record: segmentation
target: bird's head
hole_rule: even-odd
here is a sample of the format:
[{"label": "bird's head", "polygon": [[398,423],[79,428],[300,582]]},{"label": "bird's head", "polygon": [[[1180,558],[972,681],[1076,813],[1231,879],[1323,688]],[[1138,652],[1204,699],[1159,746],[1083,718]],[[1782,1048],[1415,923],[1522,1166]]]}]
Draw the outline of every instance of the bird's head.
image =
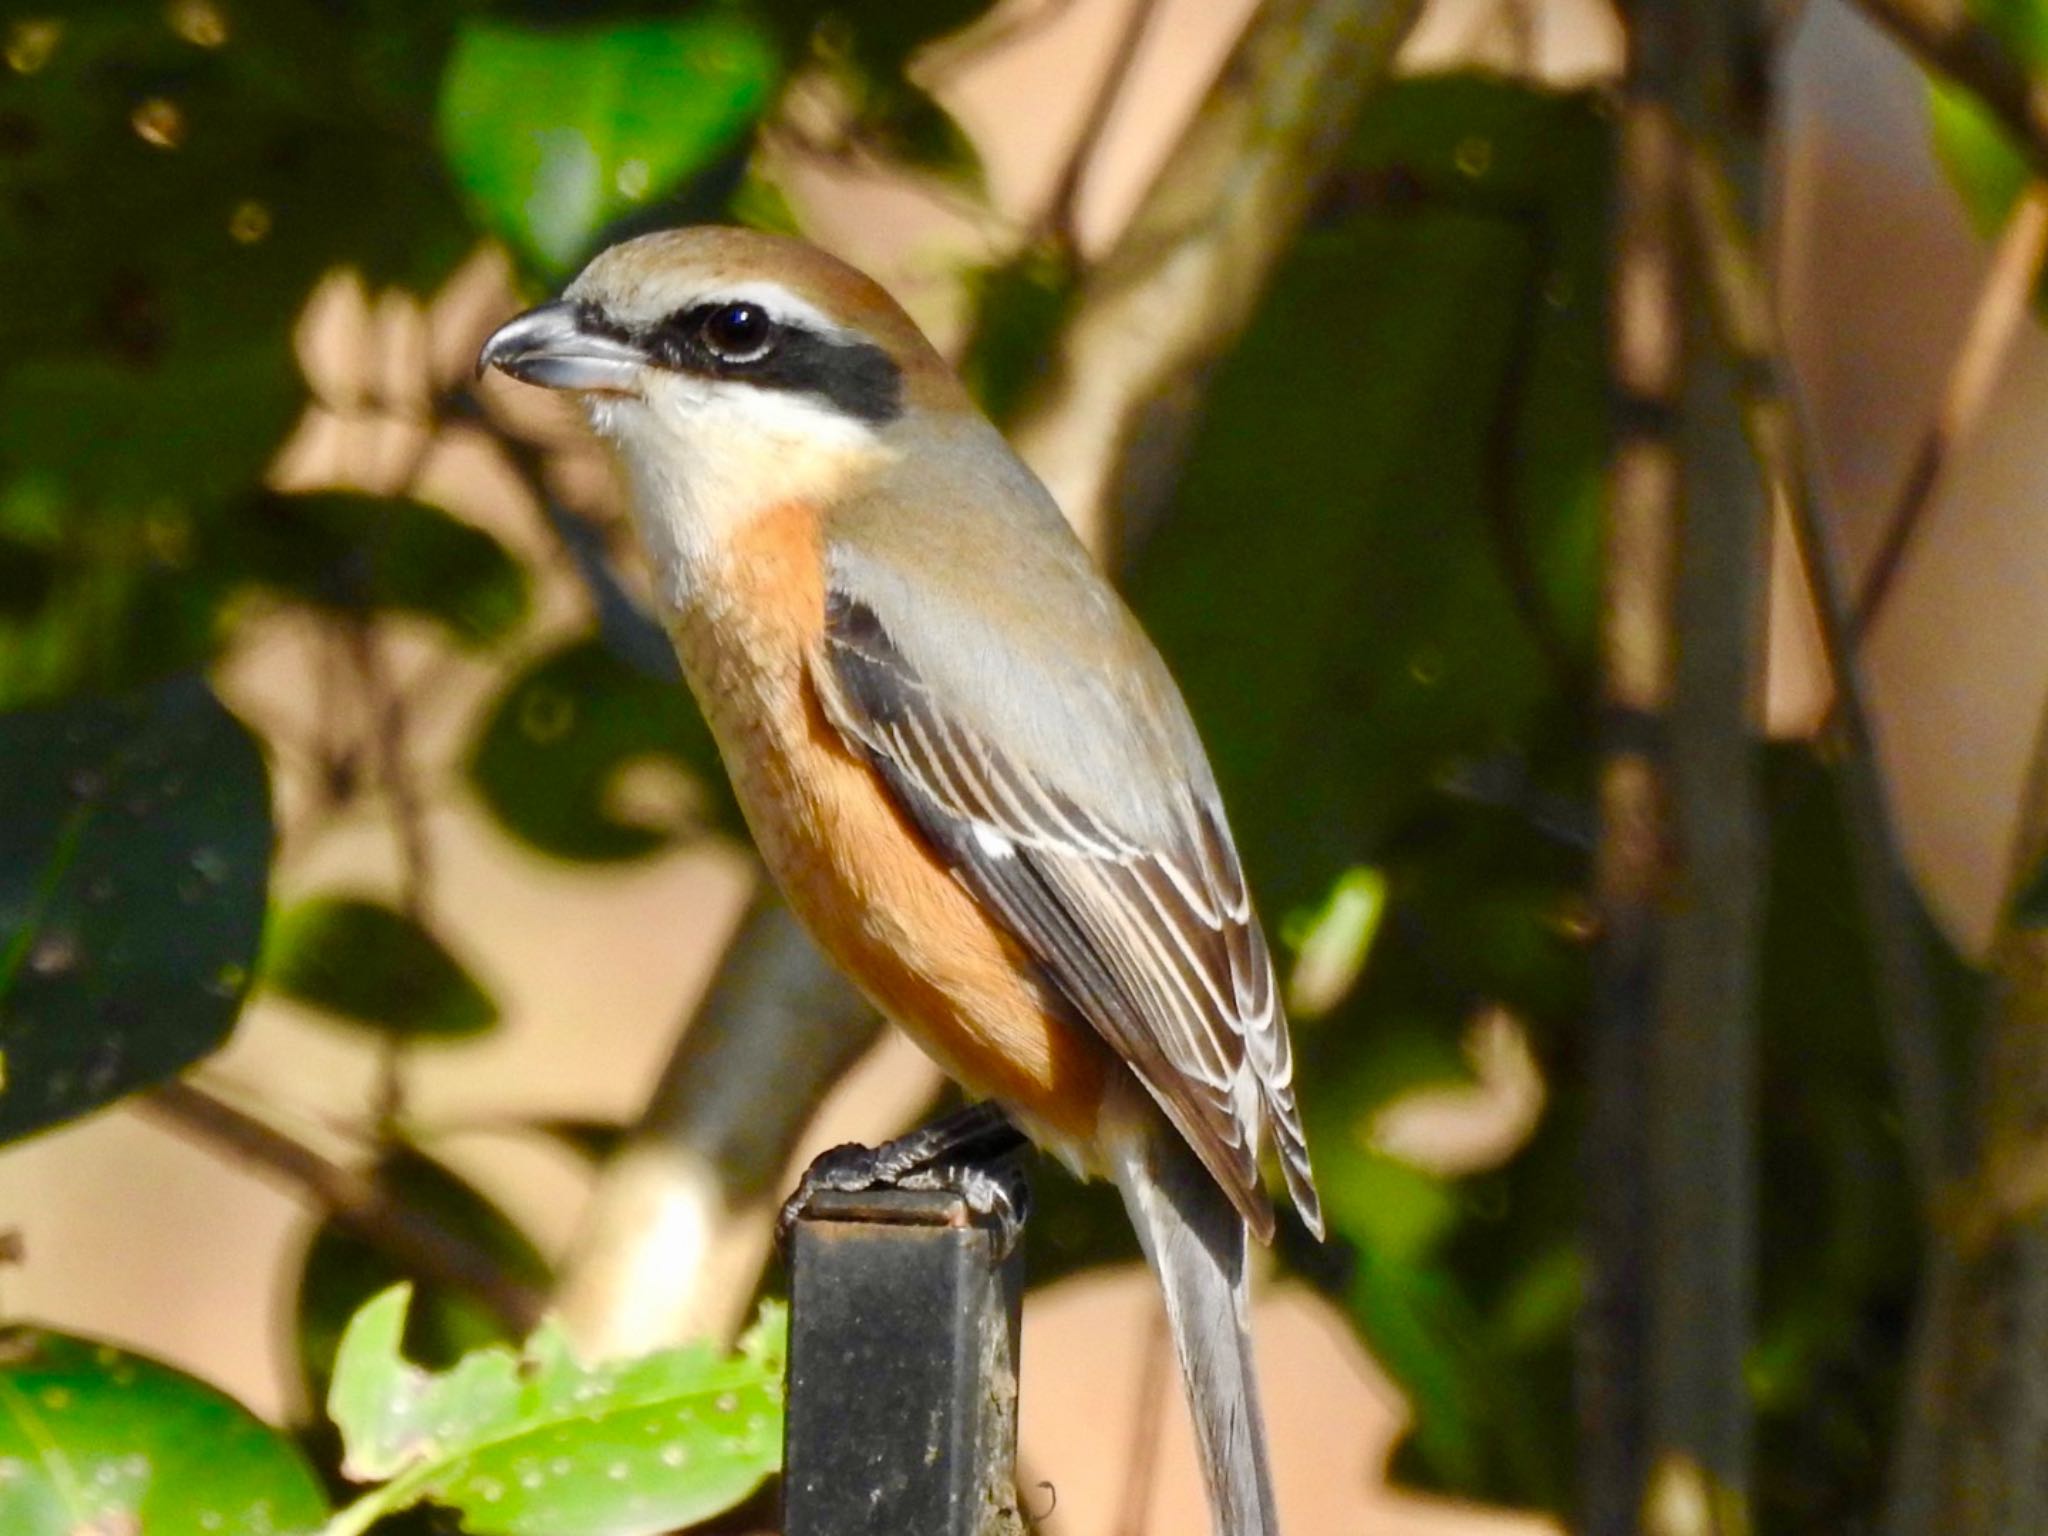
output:
[{"label": "bird's head", "polygon": [[[953,374],[902,309],[870,278],[803,241],[739,229],[705,226],[647,235],[605,250],[555,300],[518,316],[488,338],[477,363],[525,382],[580,394],[598,431],[617,445],[633,480],[643,519],[725,522],[782,497],[828,495],[847,478],[893,456],[906,424],[973,411]],[[649,527],[656,549],[680,532]]]}]

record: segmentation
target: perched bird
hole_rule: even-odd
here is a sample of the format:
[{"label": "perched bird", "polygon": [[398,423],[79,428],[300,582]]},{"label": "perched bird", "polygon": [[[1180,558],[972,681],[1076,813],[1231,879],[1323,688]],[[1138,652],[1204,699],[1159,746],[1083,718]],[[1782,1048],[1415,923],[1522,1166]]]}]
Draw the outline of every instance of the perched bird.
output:
[{"label": "perched bird", "polygon": [[497,330],[478,361],[529,383],[576,392],[622,461],[666,622],[766,863],[824,950],[951,1075],[1080,1172],[1115,1180],[1165,1294],[1219,1536],[1271,1536],[1277,1529],[1247,1333],[1247,1234],[1269,1241],[1275,1213],[1259,1176],[1259,1149],[1270,1135],[1289,1193],[1310,1231],[1322,1231],[1272,964],[1199,738],[1165,664],[1033,477],[907,315],[873,281],[804,242],[708,226],[648,235],[602,252],[563,294]]}]

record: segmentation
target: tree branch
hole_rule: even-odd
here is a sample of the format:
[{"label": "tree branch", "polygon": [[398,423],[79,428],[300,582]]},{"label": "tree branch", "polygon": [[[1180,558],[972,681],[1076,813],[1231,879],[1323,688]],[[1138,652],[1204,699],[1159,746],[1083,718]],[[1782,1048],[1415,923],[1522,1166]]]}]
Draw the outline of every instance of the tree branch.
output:
[{"label": "tree branch", "polygon": [[[1753,1446],[1751,1395],[1746,1371],[1753,1340],[1757,1243],[1756,1068],[1762,925],[1770,840],[1760,783],[1769,508],[1762,475],[1744,435],[1735,368],[1709,340],[1696,245],[1683,214],[1691,156],[1677,171],[1691,348],[1679,427],[1683,488],[1678,540],[1668,777],[1672,831],[1681,854],[1671,883],[1649,1075],[1651,1216],[1650,1504],[1654,1513],[1675,1495],[1699,1518],[1645,1520],[1655,1536],[1747,1536]],[[1746,7],[1695,0],[1683,9],[1696,94],[1718,92],[1738,54]],[[1749,143],[1719,101],[1694,103],[1695,128]]]},{"label": "tree branch", "polygon": [[1586,1529],[1596,1536],[1649,1532],[1733,1533],[1747,1529],[1751,1410],[1744,1369],[1751,1339],[1754,1242],[1754,1064],[1765,831],[1757,782],[1766,500],[1740,425],[1732,369],[1694,334],[1697,256],[1686,214],[1689,139],[1743,136],[1748,124],[1734,84],[1747,9],[1687,0],[1642,0],[1632,10],[1618,172],[1612,355],[1618,418],[1609,496],[1602,645],[1607,732],[1599,781],[1603,828],[1594,877],[1601,918],[1590,1085],[1591,1288],[1580,1334]]},{"label": "tree branch", "polygon": [[1633,1536],[1647,1475],[1648,1233],[1650,1193],[1645,1175],[1649,1051],[1656,1013],[1661,934],[1658,918],[1672,856],[1661,741],[1670,704],[1680,458],[1676,432],[1683,385],[1684,322],[1678,208],[1681,147],[1662,59],[1644,51],[1640,13],[1620,132],[1610,346],[1618,415],[1609,477],[1601,635],[1605,737],[1598,782],[1601,829],[1593,879],[1599,930],[1588,1082],[1590,1105],[1586,1139],[1590,1274],[1577,1343],[1583,1528],[1591,1536]]},{"label": "tree branch", "polygon": [[229,1153],[309,1194],[336,1224],[385,1253],[424,1280],[469,1294],[488,1308],[513,1335],[523,1337],[540,1321],[544,1298],[506,1274],[491,1256],[391,1197],[373,1178],[338,1165],[272,1126],[191,1083],[169,1082],[135,1102],[188,1137]]},{"label": "tree branch", "polygon": [[1091,544],[1104,554],[1106,509],[1120,498],[1119,478],[1134,443],[1185,437],[1202,371],[1235,338],[1304,217],[1315,188],[1343,145],[1359,107],[1385,74],[1419,7],[1419,0],[1271,0],[1252,19],[1192,123],[1118,241],[1084,282],[1046,381],[1025,401],[1011,437]]},{"label": "tree branch", "polygon": [[622,1356],[695,1337],[729,1338],[743,1321],[770,1243],[784,1166],[832,1084],[876,1038],[880,1018],[810,941],[786,906],[765,889],[752,903],[630,1137],[603,1168],[561,1272],[557,1296],[565,1325],[581,1347],[598,1357]]}]

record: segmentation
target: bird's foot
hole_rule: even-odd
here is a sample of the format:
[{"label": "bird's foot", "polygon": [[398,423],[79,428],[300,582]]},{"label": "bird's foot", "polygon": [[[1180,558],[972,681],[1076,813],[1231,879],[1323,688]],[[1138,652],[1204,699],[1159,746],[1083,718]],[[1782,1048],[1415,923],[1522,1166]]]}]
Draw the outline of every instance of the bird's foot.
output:
[{"label": "bird's foot", "polygon": [[980,1104],[876,1147],[848,1143],[826,1150],[807,1168],[795,1193],[784,1204],[777,1220],[777,1244],[786,1247],[792,1229],[818,1194],[825,1192],[857,1193],[879,1187],[957,1193],[972,1211],[992,1223],[999,1259],[1007,1256],[1020,1236],[1028,1211],[1028,1182],[1011,1158],[1026,1143],[997,1105]]},{"label": "bird's foot", "polygon": [[1012,1159],[982,1163],[949,1160],[924,1166],[896,1181],[896,1188],[945,1191],[958,1195],[974,1213],[989,1222],[997,1263],[1005,1261],[1020,1240],[1029,1213],[1030,1191],[1028,1179]]}]

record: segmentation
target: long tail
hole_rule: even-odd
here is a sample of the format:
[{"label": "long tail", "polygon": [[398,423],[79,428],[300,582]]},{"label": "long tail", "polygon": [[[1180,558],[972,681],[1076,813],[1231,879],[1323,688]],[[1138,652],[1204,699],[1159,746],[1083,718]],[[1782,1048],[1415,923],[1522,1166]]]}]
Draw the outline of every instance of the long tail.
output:
[{"label": "long tail", "polygon": [[1167,1315],[1189,1398],[1216,1536],[1279,1536],[1263,1426],[1255,1383],[1248,1320],[1247,1234],[1245,1224],[1219,1186],[1177,1134],[1152,1116],[1116,1139],[1110,1149],[1115,1180],[1164,1295]]}]

